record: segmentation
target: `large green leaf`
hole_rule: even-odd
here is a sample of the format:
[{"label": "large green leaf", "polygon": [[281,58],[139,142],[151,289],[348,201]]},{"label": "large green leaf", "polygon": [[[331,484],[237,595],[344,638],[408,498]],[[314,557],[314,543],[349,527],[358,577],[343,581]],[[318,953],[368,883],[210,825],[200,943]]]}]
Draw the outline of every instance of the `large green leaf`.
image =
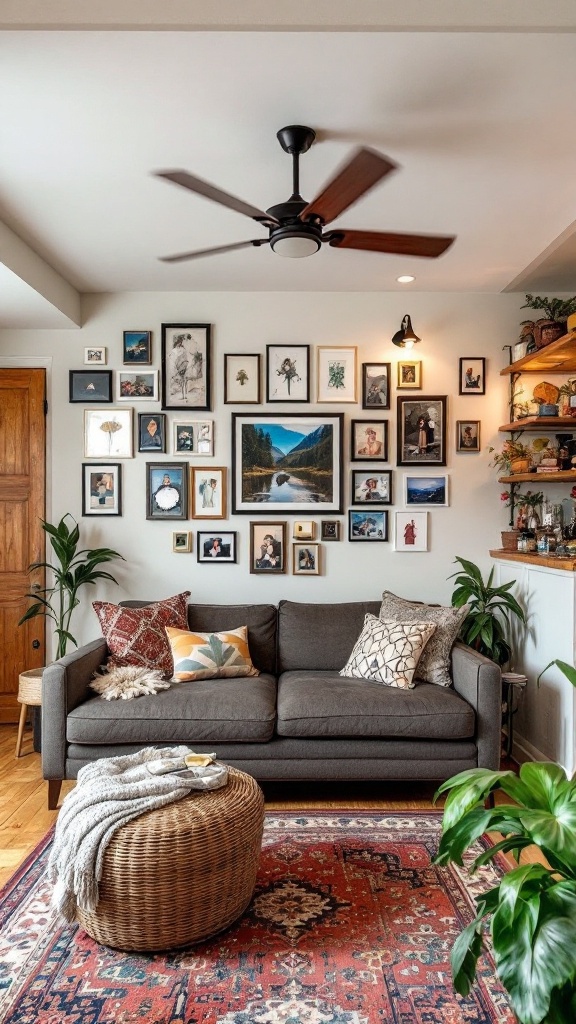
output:
[{"label": "large green leaf", "polygon": [[481,911],[476,918],[466,927],[455,940],[451,954],[451,962],[454,987],[461,996],[466,997],[469,993],[476,976],[477,961],[483,951],[482,922],[483,913]]},{"label": "large green leaf", "polygon": [[503,780],[514,774],[510,771],[494,771],[482,768],[474,768],[458,774],[440,786],[435,793],[434,802],[442,794],[448,792],[444,809],[443,826],[444,831],[452,827],[464,814],[478,803],[484,800],[490,791],[500,785]]},{"label": "large green leaf", "polygon": [[463,854],[475,840],[479,838],[487,829],[490,818],[490,812],[479,807],[476,807],[457,820],[455,824],[443,832],[439,845],[438,852],[434,858],[434,864],[443,865],[454,862],[462,866],[463,860]]},{"label": "large green leaf", "polygon": [[572,685],[576,687],[576,668],[573,666],[559,659],[555,659],[548,664],[541,672],[537,679],[537,683],[539,686],[542,675],[553,665],[559,668]]}]

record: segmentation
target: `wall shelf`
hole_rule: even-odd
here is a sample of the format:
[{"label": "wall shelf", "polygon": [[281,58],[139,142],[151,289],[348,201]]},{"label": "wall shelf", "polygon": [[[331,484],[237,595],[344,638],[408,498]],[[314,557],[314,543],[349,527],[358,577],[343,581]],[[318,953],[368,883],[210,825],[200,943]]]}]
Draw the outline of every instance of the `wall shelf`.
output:
[{"label": "wall shelf", "polygon": [[534,432],[539,431],[547,431],[559,428],[567,428],[572,431],[576,432],[576,417],[568,416],[557,417],[539,416],[532,416],[517,420],[501,426],[498,428],[500,432],[530,431]]},{"label": "wall shelf", "polygon": [[534,565],[544,566],[569,572],[576,572],[576,557],[572,556],[560,557],[556,557],[548,555],[531,554],[519,552],[513,552],[501,549],[489,551],[492,558]]},{"label": "wall shelf", "polygon": [[576,470],[571,470],[567,471],[559,471],[548,473],[522,473],[499,477],[498,480],[499,483],[513,484],[521,482],[551,482],[555,481],[562,482],[576,482]]},{"label": "wall shelf", "polygon": [[501,370],[499,375],[506,375],[524,372],[536,373],[545,372],[567,372],[576,371],[576,332],[570,332],[546,346],[525,356]]}]

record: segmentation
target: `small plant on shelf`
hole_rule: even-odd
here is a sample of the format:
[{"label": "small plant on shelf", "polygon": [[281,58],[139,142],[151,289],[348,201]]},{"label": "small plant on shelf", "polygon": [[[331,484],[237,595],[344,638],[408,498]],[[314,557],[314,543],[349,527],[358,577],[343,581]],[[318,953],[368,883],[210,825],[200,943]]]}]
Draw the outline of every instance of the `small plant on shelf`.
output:
[{"label": "small plant on shelf", "polygon": [[564,322],[570,316],[576,312],[576,295],[567,300],[556,298],[552,298],[537,296],[530,294],[526,294],[526,301],[521,308],[529,308],[543,311],[550,320],[557,322]]},{"label": "small plant on shelf", "polygon": [[529,445],[525,444],[519,440],[509,439],[504,441],[501,451],[497,451],[494,446],[490,446],[488,450],[492,457],[491,465],[497,467],[499,471],[507,474],[515,472],[513,467],[519,463],[529,463],[516,471],[523,472],[528,470],[533,455],[536,451],[540,451],[549,443],[544,439],[537,439]]}]

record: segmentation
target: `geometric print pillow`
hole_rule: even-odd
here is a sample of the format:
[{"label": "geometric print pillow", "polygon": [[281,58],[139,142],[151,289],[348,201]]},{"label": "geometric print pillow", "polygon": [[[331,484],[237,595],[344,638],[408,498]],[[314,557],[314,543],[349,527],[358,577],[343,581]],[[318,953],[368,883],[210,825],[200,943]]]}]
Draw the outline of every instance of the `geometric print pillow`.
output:
[{"label": "geometric print pillow", "polygon": [[102,601],[93,601],[93,607],[98,617],[110,654],[107,665],[109,669],[130,666],[136,666],[153,670],[160,670],[165,678],[171,678],[173,669],[172,657],[165,630],[168,625],[184,629],[188,627],[187,613],[187,602],[190,592],[184,592],[170,598],[138,608],[129,608]]},{"label": "geometric print pillow", "polygon": [[199,633],[168,627],[166,631],[171,650],[174,667],[173,678],[179,682],[212,678],[258,676],[259,672],[253,665],[250,655],[247,638],[247,627],[243,626],[233,630],[214,633]]},{"label": "geometric print pillow", "polygon": [[432,622],[436,624],[436,630],[433,637],[424,652],[418,665],[418,678],[427,682],[447,687],[452,686],[450,659],[451,651],[463,621],[469,610],[468,604],[461,608],[447,606],[423,604],[406,600],[388,591],[384,591],[379,616],[383,621],[411,622]]},{"label": "geometric print pillow", "polygon": [[413,677],[419,659],[426,644],[436,629],[436,624],[429,622],[418,622],[402,623],[382,620],[368,612],[365,617],[364,626],[347,662],[339,675],[368,679],[388,686],[405,689],[414,687]]}]

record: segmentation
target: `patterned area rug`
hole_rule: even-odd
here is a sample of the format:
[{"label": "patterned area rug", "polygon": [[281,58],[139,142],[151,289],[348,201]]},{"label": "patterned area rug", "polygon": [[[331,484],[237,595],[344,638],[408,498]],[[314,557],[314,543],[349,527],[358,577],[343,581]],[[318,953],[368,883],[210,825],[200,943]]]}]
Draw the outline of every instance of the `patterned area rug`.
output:
[{"label": "patterned area rug", "polygon": [[236,925],[211,941],[181,951],[156,955],[126,955],[98,945],[76,926],[65,925],[54,918],[45,873],[49,836],[2,891],[0,906],[0,1020],[7,1024],[288,1024],[514,1024],[515,1019],[489,960],[482,961],[479,984],[467,1000],[454,995],[448,955],[461,926],[471,920],[473,896],[495,882],[495,869],[487,866],[472,883],[464,871],[431,866],[441,828],[439,813],[333,812],[267,814],[262,856],[254,902]]}]

